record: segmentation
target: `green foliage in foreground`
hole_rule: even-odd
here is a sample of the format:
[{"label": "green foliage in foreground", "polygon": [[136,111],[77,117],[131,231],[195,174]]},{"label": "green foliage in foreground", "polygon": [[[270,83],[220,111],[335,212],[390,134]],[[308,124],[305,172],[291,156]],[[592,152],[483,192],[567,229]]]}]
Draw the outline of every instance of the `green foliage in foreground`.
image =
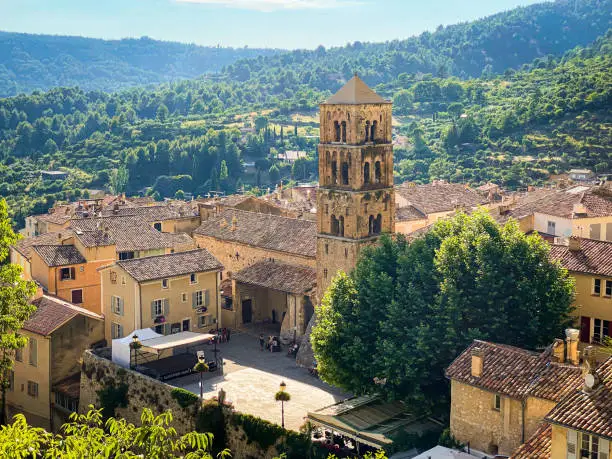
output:
[{"label": "green foliage in foreground", "polygon": [[[172,424],[173,419],[170,411],[154,417],[150,409],[145,408],[142,413],[140,427],[121,419],[110,418],[103,422],[102,410],[95,410],[90,405],[90,411],[83,415],[72,413],[70,422],[63,425],[61,434],[51,434],[43,429],[29,426],[23,415],[16,415],[13,423],[0,427],[0,456],[14,458],[33,458],[37,457],[61,459],[95,458],[106,459],[143,457],[150,459],[184,458],[189,459],[212,459],[210,452],[213,439],[211,434],[192,432],[179,436]],[[231,457],[228,451],[224,451],[217,457]]]},{"label": "green foliage in foreground", "polygon": [[[550,344],[572,321],[573,281],[567,271],[549,259],[549,246],[539,236],[523,234],[514,220],[501,227],[483,210],[470,215],[460,214],[454,218],[437,222],[425,236],[409,244],[401,235],[394,240],[383,236],[379,245],[365,250],[351,275],[341,273],[335,278],[317,310],[318,320],[311,337],[321,377],[328,382],[356,393],[380,391],[387,397],[407,401],[414,410],[447,412],[448,386],[443,370],[476,338],[531,349]],[[374,378],[385,379],[385,385],[374,385]]]}]

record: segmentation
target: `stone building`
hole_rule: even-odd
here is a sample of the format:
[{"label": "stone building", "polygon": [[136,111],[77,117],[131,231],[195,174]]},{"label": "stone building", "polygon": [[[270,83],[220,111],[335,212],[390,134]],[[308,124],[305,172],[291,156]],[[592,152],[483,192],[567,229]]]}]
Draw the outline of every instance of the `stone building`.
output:
[{"label": "stone building", "polygon": [[121,260],[100,269],[102,288],[102,306],[105,318],[105,336],[108,342],[128,335],[135,330],[151,328],[160,334],[166,335],[185,331],[206,332],[215,325],[219,310],[219,291],[220,273],[223,267],[217,259],[204,249],[194,250],[128,260]]},{"label": "stone building", "polygon": [[319,186],[317,197],[317,286],[320,298],[337,272],[341,270],[347,272],[353,268],[363,247],[377,240],[380,233],[394,233],[395,205],[393,182],[392,103],[378,96],[356,75],[334,95],[320,105]]},{"label": "stone building", "polygon": [[83,352],[103,339],[103,329],[104,317],[57,298],[44,295],[39,291],[38,296],[31,302],[38,308],[22,327],[19,333],[28,338],[28,344],[22,349],[16,352],[10,383],[6,396],[9,417],[19,413],[25,413],[29,424],[54,430],[67,420],[70,413],[77,411],[79,401],[80,359]]},{"label": "stone building", "polygon": [[586,367],[583,384],[567,393],[555,407],[545,416],[544,421],[532,437],[512,454],[511,459],[609,459],[612,455],[612,356],[598,367],[594,365],[592,349],[586,348],[585,353]]},{"label": "stone building", "polygon": [[469,445],[471,449],[490,454],[510,454],[536,432],[545,416],[566,394],[582,384],[582,370],[578,365],[578,330],[567,330],[567,352],[563,341],[559,339],[543,353],[536,353],[511,346],[476,340],[447,368],[446,375],[451,381],[451,402],[450,425],[451,432],[458,441]]},{"label": "stone building", "polygon": [[[550,253],[551,258],[560,262],[570,273],[575,280],[575,287],[576,293],[574,303],[576,308],[575,314],[578,318],[578,324],[580,331],[580,345],[581,349],[592,343],[598,350],[606,338],[612,337],[612,242],[589,239],[582,239],[572,235],[567,245],[552,245]],[[599,351],[597,360],[603,360],[608,354],[604,351]]]}]

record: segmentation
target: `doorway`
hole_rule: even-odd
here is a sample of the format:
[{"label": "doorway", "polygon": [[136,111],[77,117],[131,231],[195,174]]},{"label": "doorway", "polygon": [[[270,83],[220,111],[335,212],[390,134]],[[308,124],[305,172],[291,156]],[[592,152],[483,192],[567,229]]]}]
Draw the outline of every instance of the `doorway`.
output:
[{"label": "doorway", "polygon": [[252,321],[252,299],[242,300],[242,323],[244,324],[253,322]]},{"label": "doorway", "polygon": [[182,331],[190,331],[190,319],[186,319],[182,321]]}]

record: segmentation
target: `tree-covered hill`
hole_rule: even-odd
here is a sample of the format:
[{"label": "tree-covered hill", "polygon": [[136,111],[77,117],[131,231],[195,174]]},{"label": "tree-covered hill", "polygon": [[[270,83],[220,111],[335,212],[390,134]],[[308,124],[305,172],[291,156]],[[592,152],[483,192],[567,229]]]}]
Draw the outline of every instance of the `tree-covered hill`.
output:
[{"label": "tree-covered hill", "polygon": [[276,54],[277,50],[262,49],[206,47],[189,44],[159,41],[144,37],[139,39],[107,40],[68,36],[37,35],[18,33],[0,32],[0,96],[10,96],[39,89],[44,90],[60,86],[78,86],[88,90],[101,90],[108,91],[128,87],[175,80],[194,78],[206,73],[215,72],[239,59]]},{"label": "tree-covered hill", "polygon": [[334,91],[356,71],[370,85],[387,82],[404,74],[432,74],[439,77],[456,76],[463,79],[501,73],[510,68],[517,69],[537,58],[560,55],[576,46],[590,43],[610,29],[612,16],[612,0],[558,0],[514,9],[475,21],[439,28],[433,33],[426,32],[416,37],[383,43],[366,43],[356,42],[343,47],[326,49],[322,46],[313,51],[298,50],[262,58],[241,60],[227,67],[226,77],[243,82],[256,82],[257,86],[271,94],[277,94],[287,88],[302,84],[321,90]]}]

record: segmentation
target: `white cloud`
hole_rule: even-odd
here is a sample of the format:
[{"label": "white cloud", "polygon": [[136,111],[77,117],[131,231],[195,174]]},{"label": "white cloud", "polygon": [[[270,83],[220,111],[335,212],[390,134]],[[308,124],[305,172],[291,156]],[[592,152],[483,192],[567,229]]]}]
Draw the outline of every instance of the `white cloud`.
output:
[{"label": "white cloud", "polygon": [[358,1],[350,0],[175,0],[184,3],[191,3],[219,5],[232,8],[245,9],[268,12],[280,10],[315,9],[333,8],[343,5],[360,3]]}]

